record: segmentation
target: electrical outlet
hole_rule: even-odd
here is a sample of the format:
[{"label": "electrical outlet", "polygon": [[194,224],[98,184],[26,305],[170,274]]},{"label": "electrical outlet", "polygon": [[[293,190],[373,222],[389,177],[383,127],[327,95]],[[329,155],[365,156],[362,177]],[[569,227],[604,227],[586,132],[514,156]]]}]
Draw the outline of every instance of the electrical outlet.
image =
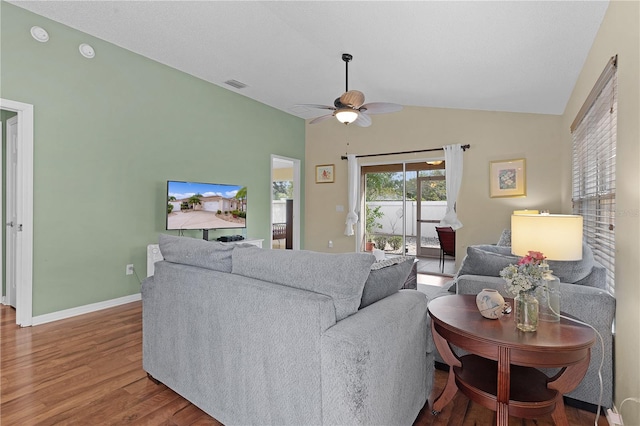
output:
[{"label": "electrical outlet", "polygon": [[134,266],[133,264],[129,264],[127,265],[126,266],[126,275],[133,275],[134,273]]}]

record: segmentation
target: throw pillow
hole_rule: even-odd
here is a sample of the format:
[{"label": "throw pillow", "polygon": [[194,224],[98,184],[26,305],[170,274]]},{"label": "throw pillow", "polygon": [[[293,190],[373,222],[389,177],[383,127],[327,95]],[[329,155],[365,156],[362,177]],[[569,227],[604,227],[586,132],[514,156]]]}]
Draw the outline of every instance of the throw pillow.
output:
[{"label": "throw pillow", "polygon": [[165,261],[184,264],[224,272],[231,272],[232,268],[232,253],[235,245],[221,243],[216,241],[206,241],[201,239],[173,236],[165,234],[160,234],[159,239],[159,243],[160,251]]},{"label": "throw pillow", "polygon": [[399,256],[374,263],[371,267],[371,271],[365,283],[359,310],[374,303],[400,290],[404,285],[414,265],[414,257]]},{"label": "throw pillow", "polygon": [[364,286],[375,258],[372,254],[360,253],[329,254],[309,251],[273,250],[262,250],[255,247],[236,247],[232,254],[232,273],[248,277],[310,291],[326,295],[333,299],[336,312],[336,320],[339,321],[353,314],[358,310]]},{"label": "throw pillow", "polygon": [[[515,264],[520,260],[520,256],[512,255],[510,247],[487,245],[477,245],[467,247],[467,253],[456,276],[466,275],[499,276],[499,272],[505,267],[511,264]],[[559,278],[560,282],[567,283],[575,283],[583,279],[589,275],[593,269],[594,261],[593,255],[591,249],[585,244],[583,244],[582,259],[577,261],[556,261],[548,260],[549,268],[555,276]]]},{"label": "throw pillow", "polygon": [[511,254],[511,248],[509,247],[486,245],[467,246],[467,254],[463,260],[460,269],[456,276],[466,275],[499,276],[500,271],[505,267],[511,264],[515,264],[519,261],[520,257]]},{"label": "throw pillow", "polygon": [[504,229],[497,244],[499,246],[511,247],[511,230],[509,229]]},{"label": "throw pillow", "polygon": [[548,261],[549,268],[555,276],[559,278],[562,283],[576,283],[587,277],[591,272],[595,262],[592,251],[587,244],[583,243],[582,248],[582,259],[575,261]]}]

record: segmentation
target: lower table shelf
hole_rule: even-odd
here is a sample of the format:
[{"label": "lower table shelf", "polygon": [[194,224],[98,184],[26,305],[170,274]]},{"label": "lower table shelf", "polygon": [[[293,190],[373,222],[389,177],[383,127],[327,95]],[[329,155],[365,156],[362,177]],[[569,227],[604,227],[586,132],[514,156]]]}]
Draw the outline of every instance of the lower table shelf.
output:
[{"label": "lower table shelf", "polygon": [[[530,367],[510,365],[509,414],[516,417],[533,418],[553,413],[556,403],[557,391],[546,387],[549,379],[541,370]],[[475,402],[495,411],[497,406],[497,390],[498,362],[475,355],[466,355],[461,357],[462,367],[453,367],[457,388]]]}]

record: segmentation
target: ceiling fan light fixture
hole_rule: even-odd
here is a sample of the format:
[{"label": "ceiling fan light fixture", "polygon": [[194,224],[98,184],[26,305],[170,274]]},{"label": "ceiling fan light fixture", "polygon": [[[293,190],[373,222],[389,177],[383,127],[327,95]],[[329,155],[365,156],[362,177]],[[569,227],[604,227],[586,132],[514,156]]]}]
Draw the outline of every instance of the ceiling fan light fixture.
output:
[{"label": "ceiling fan light fixture", "polygon": [[335,112],[335,116],[337,120],[344,124],[349,124],[354,122],[358,117],[358,112],[352,109],[348,108],[344,108],[340,109]]}]

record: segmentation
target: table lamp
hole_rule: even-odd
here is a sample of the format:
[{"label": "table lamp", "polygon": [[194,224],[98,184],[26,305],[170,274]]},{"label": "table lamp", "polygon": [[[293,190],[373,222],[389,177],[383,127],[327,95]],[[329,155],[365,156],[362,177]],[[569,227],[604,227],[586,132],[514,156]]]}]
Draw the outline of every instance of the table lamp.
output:
[{"label": "table lamp", "polygon": [[[526,256],[529,251],[539,251],[549,260],[558,261],[574,261],[582,259],[582,238],[583,220],[582,216],[572,215],[547,214],[543,215],[529,214],[513,214],[511,218],[511,233],[512,253],[518,256]],[[549,271],[544,274],[546,285],[541,287],[537,293],[540,304],[540,319],[544,321],[559,321],[560,305],[559,279],[552,275],[547,263],[543,261],[541,267]]]}]

